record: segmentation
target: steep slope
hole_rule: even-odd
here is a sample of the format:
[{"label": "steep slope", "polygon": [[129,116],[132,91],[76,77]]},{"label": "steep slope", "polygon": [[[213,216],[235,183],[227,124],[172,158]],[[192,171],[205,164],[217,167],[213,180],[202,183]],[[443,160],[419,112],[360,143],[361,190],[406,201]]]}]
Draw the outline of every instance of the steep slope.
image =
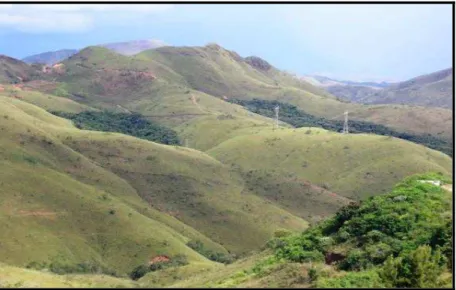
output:
[{"label": "steep slope", "polygon": [[22,61],[29,64],[35,63],[39,63],[48,65],[52,65],[62,61],[63,60],[77,53],[79,51],[75,49],[62,49],[56,51],[40,53],[40,54],[33,55],[23,58]]}]

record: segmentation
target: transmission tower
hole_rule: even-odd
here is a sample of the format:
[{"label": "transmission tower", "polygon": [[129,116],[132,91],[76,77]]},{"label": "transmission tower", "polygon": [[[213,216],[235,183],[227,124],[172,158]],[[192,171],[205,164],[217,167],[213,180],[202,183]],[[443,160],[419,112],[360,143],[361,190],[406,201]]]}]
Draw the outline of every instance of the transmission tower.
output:
[{"label": "transmission tower", "polygon": [[345,117],[343,129],[343,134],[347,134],[349,133],[348,126],[348,111],[345,111],[344,114]]},{"label": "transmission tower", "polygon": [[279,106],[277,106],[274,108],[275,114],[275,128],[278,129],[279,127]]}]

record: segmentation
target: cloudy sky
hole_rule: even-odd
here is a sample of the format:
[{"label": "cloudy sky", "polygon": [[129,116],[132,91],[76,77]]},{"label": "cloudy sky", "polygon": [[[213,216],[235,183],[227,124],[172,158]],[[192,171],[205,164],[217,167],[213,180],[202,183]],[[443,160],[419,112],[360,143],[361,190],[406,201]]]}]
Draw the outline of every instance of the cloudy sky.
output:
[{"label": "cloudy sky", "polygon": [[19,58],[38,53],[66,48],[80,48],[96,44],[139,39],[160,39],[171,45],[182,46],[204,45],[210,42],[215,42],[228,49],[237,51],[241,56],[255,55],[265,59],[278,68],[299,74],[318,74],[340,79],[357,80],[376,80],[399,81],[452,66],[452,17],[451,4],[364,5],[360,4],[314,5],[217,5],[199,4],[185,5],[169,4],[119,5],[83,4],[22,5],[0,4],[0,53]]}]

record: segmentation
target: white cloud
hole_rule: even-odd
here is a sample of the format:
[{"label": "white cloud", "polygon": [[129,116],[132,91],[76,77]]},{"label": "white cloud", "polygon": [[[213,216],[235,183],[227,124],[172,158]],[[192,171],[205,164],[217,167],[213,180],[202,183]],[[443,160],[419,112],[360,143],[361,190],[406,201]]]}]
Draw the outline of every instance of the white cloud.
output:
[{"label": "white cloud", "polygon": [[[174,7],[168,4],[140,4],[136,5],[132,4],[32,4],[26,5],[20,4],[0,4],[0,27],[10,28],[25,32],[37,33],[52,32],[85,32],[96,25],[96,20],[109,21],[110,20],[134,18],[140,15],[144,16],[149,14],[162,12]],[[128,24],[128,20],[120,24]]]},{"label": "white cloud", "polygon": [[115,11],[136,12],[147,13],[154,12],[158,12],[168,10],[174,6],[170,4],[33,4],[31,5],[24,5],[21,7],[31,10],[59,11]]},{"label": "white cloud", "polygon": [[12,14],[0,13],[0,26],[4,26],[13,27],[20,31],[27,32],[81,32],[85,31],[92,26],[92,20],[89,18],[83,15],[68,13],[61,15],[38,14],[34,15],[28,15]]},{"label": "white cloud", "polygon": [[12,7],[12,4],[0,4],[0,10],[4,10],[13,8]]}]

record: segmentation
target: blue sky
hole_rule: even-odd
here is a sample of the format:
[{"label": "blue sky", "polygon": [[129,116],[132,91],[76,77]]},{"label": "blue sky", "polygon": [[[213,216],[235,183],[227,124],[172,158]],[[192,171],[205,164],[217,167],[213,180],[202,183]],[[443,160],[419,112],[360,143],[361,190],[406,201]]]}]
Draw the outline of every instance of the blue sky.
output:
[{"label": "blue sky", "polygon": [[359,4],[313,5],[211,5],[207,4],[165,5],[95,5],[85,4],[19,5],[0,4],[0,53],[19,58],[38,53],[66,48],[82,48],[89,45],[139,39],[160,39],[171,45],[201,46],[213,41],[228,49],[237,51],[241,56],[255,55],[265,59],[278,68],[301,75],[308,74],[318,74],[340,79],[369,81],[374,80],[399,81],[452,66],[452,13],[450,4],[365,5]]}]

